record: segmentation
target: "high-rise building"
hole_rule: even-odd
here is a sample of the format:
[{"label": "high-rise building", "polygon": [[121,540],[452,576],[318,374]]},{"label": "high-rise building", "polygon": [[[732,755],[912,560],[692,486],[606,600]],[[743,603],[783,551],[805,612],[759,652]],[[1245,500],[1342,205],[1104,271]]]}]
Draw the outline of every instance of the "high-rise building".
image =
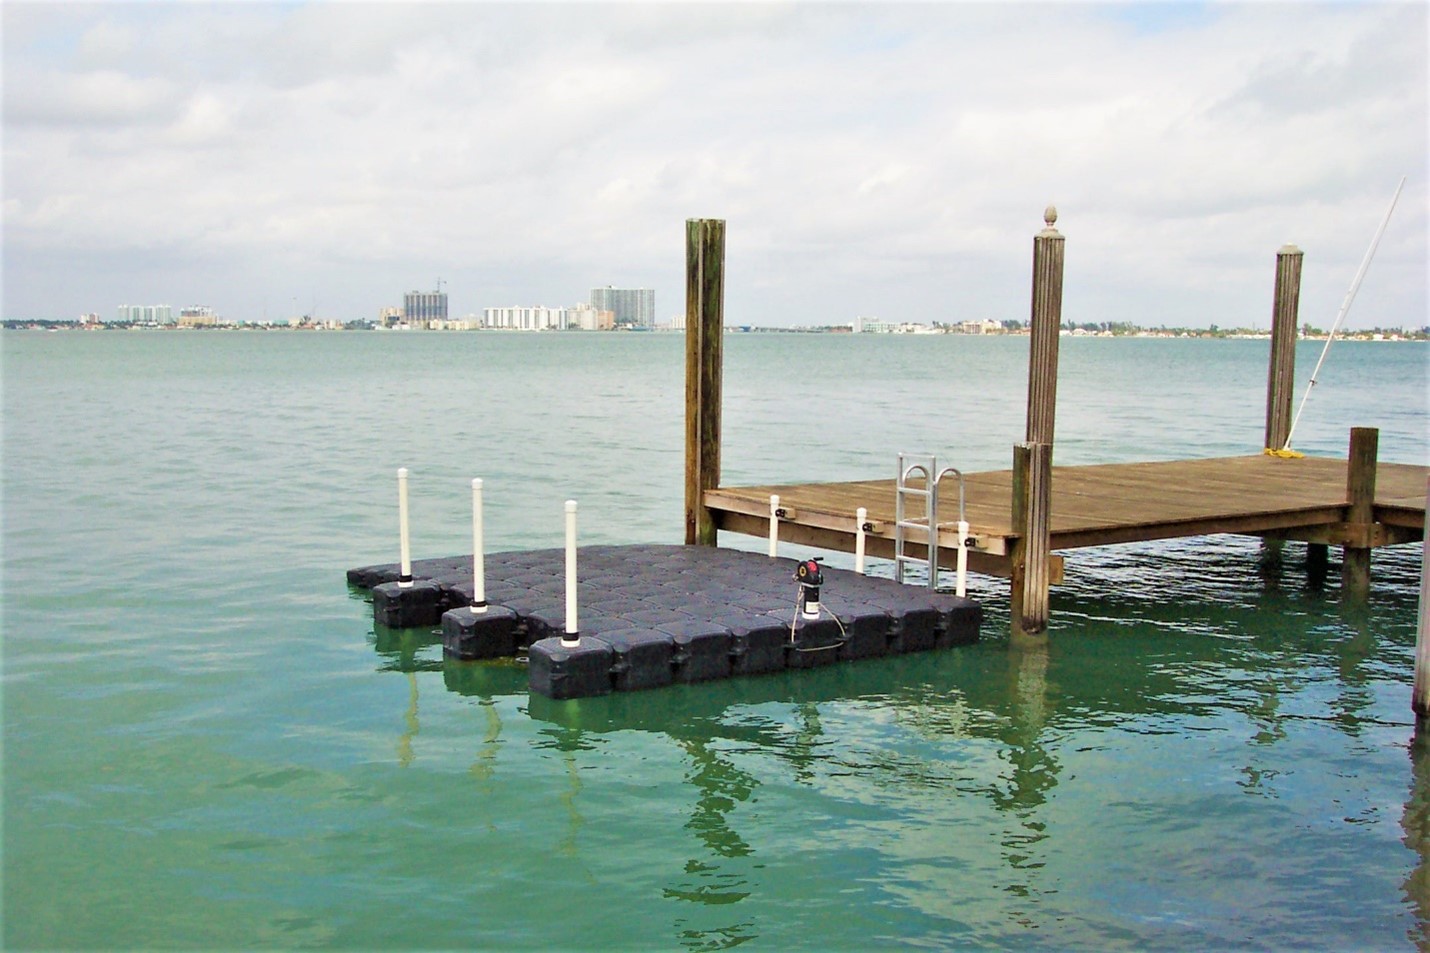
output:
[{"label": "high-rise building", "polygon": [[123,323],[150,324],[170,324],[174,323],[171,306],[167,305],[153,305],[149,306],[129,305],[125,304],[118,307],[118,321]]},{"label": "high-rise building", "polygon": [[207,327],[217,325],[218,317],[211,307],[195,305],[181,309],[178,324],[182,327]]},{"label": "high-rise building", "polygon": [[446,293],[438,291],[430,292],[421,292],[413,290],[407,293],[404,298],[404,316],[409,325],[424,324],[429,321],[446,321],[448,314],[448,297]]},{"label": "high-rise building", "polygon": [[615,316],[615,322],[617,326],[653,327],[655,322],[654,289],[620,289],[608,286],[604,288],[592,289],[589,301],[590,305],[600,311],[611,311]]}]

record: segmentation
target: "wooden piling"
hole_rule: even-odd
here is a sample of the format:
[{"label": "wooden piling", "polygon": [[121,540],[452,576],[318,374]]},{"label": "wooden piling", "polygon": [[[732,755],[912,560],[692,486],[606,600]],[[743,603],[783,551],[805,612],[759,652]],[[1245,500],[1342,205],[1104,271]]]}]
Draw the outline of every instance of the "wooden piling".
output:
[{"label": "wooden piling", "polygon": [[1028,636],[1046,631],[1050,614],[1050,579],[1049,574],[1051,490],[1051,445],[1030,442],[1015,445],[1012,475],[1012,524],[1018,536],[1011,549],[1010,613],[1013,631]]},{"label": "wooden piling", "polygon": [[1427,500],[1425,530],[1422,539],[1422,575],[1420,589],[1412,704],[1416,717],[1416,736],[1423,739],[1430,726],[1430,596],[1426,595],[1430,587],[1430,480],[1427,480]]},{"label": "wooden piling", "polygon": [[713,219],[691,219],[686,222],[686,449],[685,476],[685,543],[714,546],[718,540],[713,513],[704,504],[704,491],[719,487],[722,393],[723,275],[724,265],[725,221]]},{"label": "wooden piling", "polygon": [[1049,205],[1045,211],[1045,227],[1034,239],[1028,387],[1025,441],[1053,446],[1064,259],[1064,238],[1054,227],[1058,211]]},{"label": "wooden piling", "polygon": [[1342,573],[1342,587],[1344,596],[1363,601],[1368,597],[1370,584],[1371,542],[1373,529],[1378,443],[1378,429],[1357,427],[1351,429],[1347,470],[1348,530],[1360,536],[1363,546],[1346,544],[1343,548]]},{"label": "wooden piling", "polygon": [[1275,280],[1267,393],[1265,448],[1272,450],[1284,449],[1290,435],[1294,385],[1295,354],[1299,316],[1299,294],[1304,253],[1295,244],[1287,244],[1278,250]]}]

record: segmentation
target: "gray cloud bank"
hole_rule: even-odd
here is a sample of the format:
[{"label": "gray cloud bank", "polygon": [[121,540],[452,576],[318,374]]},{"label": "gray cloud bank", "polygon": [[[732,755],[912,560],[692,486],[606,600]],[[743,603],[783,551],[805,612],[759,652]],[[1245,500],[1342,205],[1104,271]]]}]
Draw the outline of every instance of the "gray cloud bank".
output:
[{"label": "gray cloud bank", "polygon": [[294,314],[363,318],[442,277],[456,315],[490,306],[575,303],[594,285],[655,286],[660,319],[683,308],[683,220],[697,216],[728,220],[728,320],[769,325],[843,323],[857,314],[916,321],[1027,317],[1031,243],[1047,203],[1057,204],[1068,241],[1065,318],[1181,325],[1268,324],[1275,250],[1289,240],[1306,250],[1302,320],[1328,327],[1401,175],[1410,179],[1351,318],[1352,327],[1426,324],[1427,8],[1424,4],[481,4],[29,4],[4,4],[4,316],[65,317],[127,303],[208,304],[235,320]]}]

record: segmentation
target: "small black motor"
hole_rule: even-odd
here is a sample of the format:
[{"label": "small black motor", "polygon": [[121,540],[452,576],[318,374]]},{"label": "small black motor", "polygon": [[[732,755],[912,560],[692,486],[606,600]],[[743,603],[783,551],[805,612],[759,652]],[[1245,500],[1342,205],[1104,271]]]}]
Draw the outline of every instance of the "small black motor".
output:
[{"label": "small black motor", "polygon": [[799,562],[793,578],[800,584],[798,603],[800,616],[811,620],[820,618],[820,588],[823,582],[821,568],[817,559],[810,559]]}]

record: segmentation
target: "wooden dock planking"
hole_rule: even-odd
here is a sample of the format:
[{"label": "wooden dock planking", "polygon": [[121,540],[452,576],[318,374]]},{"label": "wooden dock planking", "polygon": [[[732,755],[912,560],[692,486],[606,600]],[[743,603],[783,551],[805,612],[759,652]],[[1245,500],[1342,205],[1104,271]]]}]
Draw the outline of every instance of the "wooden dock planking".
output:
[{"label": "wooden dock planking", "polygon": [[[1430,468],[1404,464],[1378,463],[1373,533],[1347,525],[1347,460],[1321,457],[1283,458],[1259,455],[1176,461],[1053,467],[1050,532],[1053,550],[1224,533],[1245,533],[1329,543],[1368,542],[1372,547],[1422,539],[1425,516],[1425,491]],[[886,555],[893,550],[894,479],[718,488],[704,492],[704,501],[722,529],[754,535],[767,533],[770,494],[777,494],[788,515],[781,522],[781,539],[845,551],[854,549],[854,513],[860,506],[868,510],[870,554]],[[969,565],[976,571],[1006,575],[1006,552],[1017,535],[1011,524],[1012,471],[966,473],[965,515],[978,542]],[[940,498],[940,546],[951,549],[957,512],[956,486],[948,482]]]}]

